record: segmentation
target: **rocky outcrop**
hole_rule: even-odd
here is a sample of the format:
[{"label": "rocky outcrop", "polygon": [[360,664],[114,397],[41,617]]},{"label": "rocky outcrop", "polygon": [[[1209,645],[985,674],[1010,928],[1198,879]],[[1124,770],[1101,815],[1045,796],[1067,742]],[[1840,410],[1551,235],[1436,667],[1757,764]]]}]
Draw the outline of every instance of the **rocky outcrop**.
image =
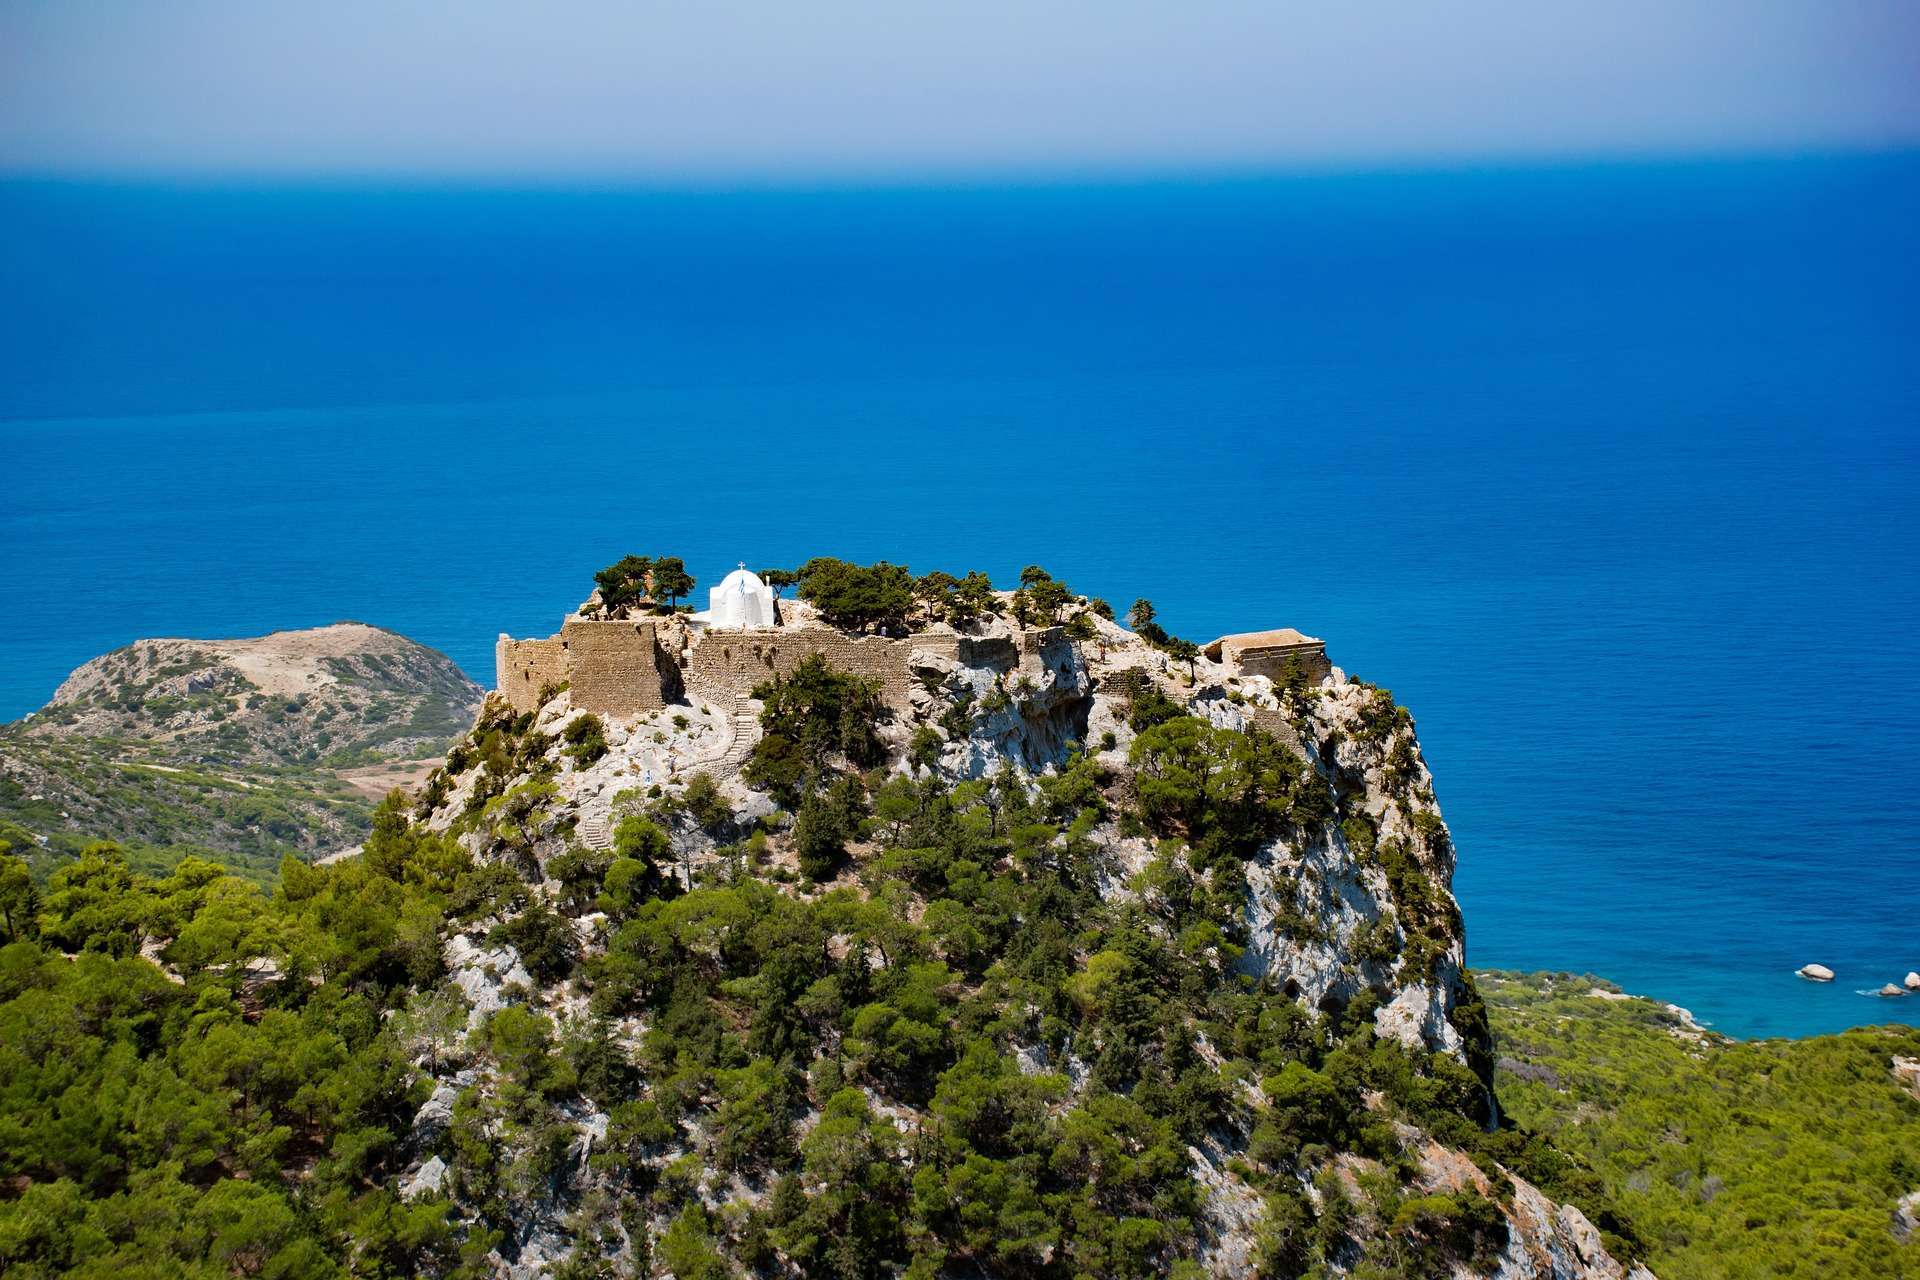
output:
[{"label": "rocky outcrop", "polygon": [[410,1200],[440,1195],[445,1188],[449,1171],[445,1162],[439,1156],[432,1156],[401,1182],[400,1191],[402,1198]]},{"label": "rocky outcrop", "polygon": [[1640,1265],[1624,1266],[1608,1253],[1597,1229],[1575,1206],[1555,1204],[1524,1180],[1514,1177],[1509,1219],[1509,1238],[1494,1267],[1487,1273],[1491,1280],[1653,1280],[1652,1274]]},{"label": "rocky outcrop", "polygon": [[1832,982],[1835,977],[1834,971],[1825,965],[1817,963],[1809,963],[1796,970],[1796,974],[1804,979],[1819,982]]},{"label": "rocky outcrop", "polygon": [[461,991],[469,1007],[469,1027],[478,1027],[489,1015],[507,1006],[514,990],[524,993],[532,988],[533,981],[512,946],[503,945],[488,947],[458,933],[447,941],[445,955],[451,982]]},{"label": "rocky outcrop", "polygon": [[1301,993],[1310,1005],[1345,1004],[1367,990],[1383,1002],[1374,1019],[1379,1032],[1408,1044],[1460,1054],[1464,1044],[1450,1017],[1464,986],[1463,937],[1451,892],[1453,852],[1410,721],[1383,709],[1383,695],[1372,687],[1347,681],[1337,669],[1305,707],[1296,725],[1300,741],[1336,796],[1336,820],[1304,842],[1278,841],[1249,871],[1249,971]]},{"label": "rocky outcrop", "polygon": [[1200,1260],[1214,1276],[1234,1277],[1258,1274],[1259,1231],[1265,1216],[1264,1197],[1228,1170],[1231,1155],[1211,1144],[1206,1150],[1196,1146],[1188,1149],[1194,1179],[1203,1197],[1207,1235],[1200,1252]]},{"label": "rocky outcrop", "polygon": [[[1130,699],[1150,694],[1223,730],[1267,733],[1285,749],[1289,775],[1312,801],[1247,861],[1237,971],[1269,991],[1294,995],[1310,1011],[1342,1012],[1363,1001],[1377,1033],[1414,1049],[1451,1055],[1490,1080],[1490,1040],[1464,967],[1464,931],[1450,887],[1456,857],[1410,717],[1384,691],[1334,670],[1315,685],[1288,688],[1203,657],[1178,661],[1110,622],[1086,618],[1081,639],[987,624],[963,644],[935,643],[912,651],[908,697],[883,727],[893,772],[910,774],[909,744],[936,742],[930,767],[950,781],[1056,775],[1084,750],[1109,768],[1112,808],[1124,809],[1132,782]],[[759,734],[752,702],[687,700],[631,716],[599,716],[605,754],[582,759],[567,744],[586,716],[559,690],[494,747],[539,768],[540,799],[519,825],[515,864],[553,889],[552,860],[573,849],[606,847],[622,813],[685,788],[697,773],[714,777],[737,818],[725,833],[675,830],[672,875],[697,877],[726,841],[745,837],[748,815],[773,830],[764,865],[790,882],[792,862],[773,803],[737,776]],[[1500,1190],[1469,1158],[1404,1125],[1403,1147],[1422,1152],[1429,1184],[1498,1198],[1505,1231],[1478,1274],[1532,1280],[1622,1280],[1647,1274],[1613,1259],[1588,1218],[1517,1178]],[[1258,1271],[1270,1188],[1247,1170],[1248,1133],[1221,1132],[1186,1150],[1200,1201],[1195,1254],[1209,1275],[1229,1278]],[[522,1276],[564,1258],[566,1211],[598,1186],[589,1158],[608,1117],[584,1112],[565,1117],[572,1144],[550,1190],[515,1203],[515,1234],[496,1251],[496,1270]],[[575,1025],[586,995],[570,986],[540,991],[512,949],[476,933],[447,940],[445,962],[478,1030],[491,1013],[523,999],[549,1013],[562,1034]],[[475,752],[462,748],[435,789],[428,825],[458,831],[480,857],[504,857],[486,826],[470,820],[484,794],[505,795],[525,778],[487,779]],[[1111,819],[1096,831],[1098,890],[1109,899],[1142,894],[1140,873],[1156,860],[1185,855]],[[1059,1080],[1066,1108],[1091,1084],[1096,1046],[1016,1043],[1009,1047],[1022,1072]],[[710,1177],[689,1192],[709,1206],[765,1203],[767,1187],[732,1187]],[[418,1134],[449,1122],[457,1093],[441,1080],[415,1120]],[[902,1133],[921,1132],[927,1116],[873,1097]],[[409,1191],[441,1185],[445,1174],[423,1158],[405,1183]],[[669,1143],[647,1160],[665,1169],[690,1149]],[[596,947],[603,922],[576,920],[583,948]],[[1330,1274],[1344,1274],[1360,1261],[1329,1256]],[[848,876],[839,889],[864,893]]]},{"label": "rocky outcrop", "polygon": [[429,1150],[435,1145],[451,1124],[459,1089],[474,1082],[474,1073],[466,1071],[438,1081],[433,1092],[417,1111],[410,1129],[408,1143],[415,1152]]},{"label": "rocky outcrop", "polygon": [[1920,1232],[1920,1191],[1913,1191],[1902,1197],[1895,1205],[1892,1230],[1896,1239],[1903,1243],[1911,1242]]},{"label": "rocky outcrop", "polygon": [[1895,1080],[1910,1092],[1916,1099],[1920,1099],[1920,1058],[1911,1058],[1895,1055],[1891,1061],[1891,1072]]},{"label": "rocky outcrop", "polygon": [[[1029,648],[1005,637],[997,643],[967,644],[957,656],[915,649],[909,666],[916,685],[912,692],[914,719],[934,725],[943,738],[940,768],[951,777],[981,778],[1007,765],[1027,774],[1045,773],[1065,764],[1073,748],[1085,742],[1093,699],[1091,679],[1077,647],[1056,632],[1026,633],[1040,640]],[[968,729],[958,734],[938,724],[946,712],[957,705],[968,709]]]}]

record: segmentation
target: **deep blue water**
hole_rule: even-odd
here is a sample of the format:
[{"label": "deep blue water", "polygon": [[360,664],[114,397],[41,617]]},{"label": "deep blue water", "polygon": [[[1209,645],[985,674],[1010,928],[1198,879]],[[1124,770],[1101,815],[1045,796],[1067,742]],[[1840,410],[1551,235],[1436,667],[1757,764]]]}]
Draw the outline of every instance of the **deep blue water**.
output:
[{"label": "deep blue water", "polygon": [[[1471,963],[1592,971],[1683,1004],[1735,1034],[1806,1033],[1920,1014],[1920,1003],[1855,995],[1920,965],[1920,844],[1912,814],[1920,722],[1920,156],[954,190],[694,192],[0,185],[0,716],[36,707],[73,664],[141,635],[245,635],[354,617],[444,648],[484,682],[496,633],[546,634],[584,593],[591,570],[625,552],[683,553],[698,576],[824,552],[1013,577],[1030,560],[1119,605],[1143,594],[1186,636],[1290,624],[1325,637],[1338,664],[1392,688],[1414,711],[1459,848]],[[1791,977],[1809,959],[1840,971],[1831,988]]]}]

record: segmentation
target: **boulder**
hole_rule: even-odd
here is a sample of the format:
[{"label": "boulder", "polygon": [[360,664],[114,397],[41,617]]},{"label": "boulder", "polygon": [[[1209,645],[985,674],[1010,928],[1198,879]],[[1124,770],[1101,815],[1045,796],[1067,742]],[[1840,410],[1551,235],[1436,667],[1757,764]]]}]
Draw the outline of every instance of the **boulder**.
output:
[{"label": "boulder", "polygon": [[1920,1191],[1915,1191],[1904,1196],[1896,1202],[1893,1225],[1893,1233],[1896,1239],[1904,1244],[1920,1233]]},{"label": "boulder", "polygon": [[1907,989],[1889,982],[1884,985],[1875,993],[1882,997],[1904,997],[1909,994]]},{"label": "boulder", "polygon": [[1903,982],[1905,987],[1911,991],[1920,991],[1920,972],[1910,971],[1905,975]]},{"label": "boulder", "polygon": [[507,987],[532,988],[532,979],[511,946],[484,947],[457,933],[446,943],[445,956],[454,984],[459,987],[469,1004],[469,1030],[479,1027],[490,1014],[507,1006]]},{"label": "boulder", "polygon": [[416,1113],[410,1132],[409,1141],[415,1150],[425,1149],[433,1145],[450,1125],[459,1090],[453,1082],[441,1082]]},{"label": "boulder", "polygon": [[1831,969],[1824,965],[1816,963],[1811,963],[1801,967],[1796,972],[1798,976],[1811,981],[1824,982],[1830,982],[1834,980],[1835,974]]},{"label": "boulder", "polygon": [[1920,1099],[1920,1059],[1902,1057],[1896,1055],[1891,1058],[1891,1069],[1894,1080],[1908,1090],[1916,1099]]},{"label": "boulder", "polygon": [[412,1199],[440,1194],[446,1182],[449,1167],[437,1156],[433,1156],[402,1182],[401,1193],[403,1199]]},{"label": "boulder", "polygon": [[1589,1273],[1603,1260],[1611,1261],[1597,1230],[1578,1208],[1570,1204],[1561,1206],[1557,1215],[1557,1221],[1563,1235],[1571,1244],[1584,1269]]}]

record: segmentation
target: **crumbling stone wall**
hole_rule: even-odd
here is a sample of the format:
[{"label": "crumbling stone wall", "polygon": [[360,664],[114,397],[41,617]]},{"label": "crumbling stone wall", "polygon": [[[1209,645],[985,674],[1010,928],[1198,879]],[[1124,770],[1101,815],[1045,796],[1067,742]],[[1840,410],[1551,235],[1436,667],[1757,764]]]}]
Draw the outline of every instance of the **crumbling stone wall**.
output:
[{"label": "crumbling stone wall", "polygon": [[1064,628],[1056,626],[1022,631],[1018,636],[1018,648],[1023,660],[1030,659],[1036,660],[1043,665],[1050,665],[1072,658],[1072,643],[1068,638]]},{"label": "crumbling stone wall", "polygon": [[952,641],[949,647],[935,650],[965,666],[1003,671],[1010,671],[1019,665],[1021,649],[1013,638],[1004,636],[978,637],[928,637]]},{"label": "crumbling stone wall", "polygon": [[515,640],[502,633],[496,643],[496,688],[518,712],[537,711],[539,691],[546,685],[559,683],[569,678],[569,666],[565,646],[560,635],[544,639]]},{"label": "crumbling stone wall", "polygon": [[570,658],[572,705],[603,715],[630,717],[666,706],[663,656],[658,645],[656,625],[653,621],[589,621],[571,618],[562,629],[561,640]]},{"label": "crumbling stone wall", "polygon": [[1322,641],[1311,640],[1300,643],[1246,648],[1227,652],[1227,660],[1235,665],[1242,674],[1264,676],[1279,684],[1290,666],[1298,666],[1310,683],[1317,683],[1331,674],[1331,666]]},{"label": "crumbling stone wall", "polygon": [[1280,709],[1260,706],[1248,708],[1248,720],[1251,725],[1262,730],[1291,749],[1301,753],[1305,750],[1303,739],[1293,719]]},{"label": "crumbling stone wall", "polygon": [[653,621],[591,621],[570,617],[559,634],[543,639],[517,640],[502,634],[496,645],[496,688],[518,712],[537,710],[541,688],[565,682],[570,686],[573,705],[602,715],[631,716],[664,706],[669,680],[662,681],[665,670]]},{"label": "crumbling stone wall", "polygon": [[573,707],[608,716],[629,717],[660,708],[685,693],[723,706],[777,675],[788,676],[810,655],[821,654],[832,667],[876,681],[886,704],[903,717],[911,711],[913,653],[932,653],[968,666],[1032,674],[1071,658],[1071,645],[1060,628],[1021,632],[1017,637],[974,638],[939,633],[903,638],[856,636],[818,627],[692,633],[676,653],[662,648],[655,621],[591,621],[570,617],[556,637],[520,641],[501,635],[496,648],[497,688],[518,711],[536,710],[541,687],[567,681]]},{"label": "crumbling stone wall", "polygon": [[951,653],[953,637],[892,638],[848,635],[825,629],[808,628],[789,630],[712,631],[697,636],[680,657],[687,693],[722,704],[777,676],[788,676],[810,655],[819,654],[836,669],[877,681],[885,703],[902,715],[910,708],[909,656],[916,647]]}]

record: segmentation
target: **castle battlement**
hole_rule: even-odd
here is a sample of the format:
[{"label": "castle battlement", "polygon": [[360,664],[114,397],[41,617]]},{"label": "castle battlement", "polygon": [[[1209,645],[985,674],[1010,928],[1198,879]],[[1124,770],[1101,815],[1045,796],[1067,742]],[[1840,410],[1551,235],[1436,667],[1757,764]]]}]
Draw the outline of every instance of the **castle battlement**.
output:
[{"label": "castle battlement", "polygon": [[728,630],[684,626],[677,620],[654,618],[602,621],[573,617],[553,637],[519,640],[502,633],[496,644],[496,689],[518,711],[537,711],[542,688],[568,683],[573,706],[605,716],[630,718],[690,697],[725,706],[776,676],[790,676],[807,657],[818,655],[837,669],[876,681],[888,706],[903,714],[910,709],[914,664],[942,658],[959,665],[1014,670],[1071,643],[1057,626],[977,638],[938,630],[902,637],[854,635],[821,624]]},{"label": "castle battlement", "polygon": [[[761,617],[715,589],[715,607],[705,614],[652,616],[614,620],[569,616],[555,636],[521,640],[502,634],[496,644],[496,689],[518,712],[538,711],[542,689],[566,683],[574,708],[626,720],[691,698],[724,707],[736,703],[773,678],[790,676],[809,657],[820,656],[832,667],[876,682],[884,702],[898,715],[909,715],[916,687],[940,664],[1039,677],[1046,667],[1077,658],[1077,649],[1062,627],[1000,629],[978,637],[940,627],[904,637],[853,634],[819,622],[803,604],[771,626],[714,625],[717,620]],[[1204,658],[1242,676],[1261,676],[1279,682],[1296,671],[1316,683],[1331,673],[1322,641],[1288,629],[1223,636],[1204,647]]]}]

